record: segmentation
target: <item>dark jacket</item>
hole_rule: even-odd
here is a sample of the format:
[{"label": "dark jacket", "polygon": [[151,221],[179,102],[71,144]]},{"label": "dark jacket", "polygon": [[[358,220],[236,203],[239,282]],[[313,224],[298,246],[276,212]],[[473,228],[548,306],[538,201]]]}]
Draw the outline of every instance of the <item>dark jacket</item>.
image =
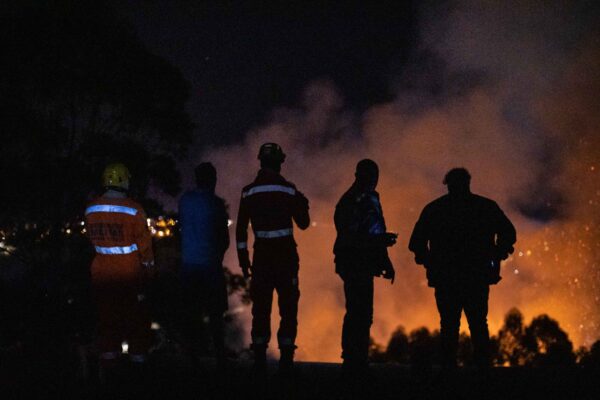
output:
[{"label": "dark jacket", "polygon": [[298,259],[295,241],[293,235],[293,220],[300,229],[306,229],[310,223],[308,199],[297,189],[294,184],[286,180],[277,172],[267,169],[260,169],[254,182],[243,188],[236,226],[236,238],[239,262],[242,268],[249,267],[250,263],[247,247],[248,233],[248,225],[251,224],[254,235],[254,267],[280,265],[297,265]]},{"label": "dark jacket", "polygon": [[181,227],[182,261],[183,265],[221,266],[224,254],[229,246],[228,215],[224,200],[217,196],[211,191],[195,190],[184,193],[179,202],[179,222]]},{"label": "dark jacket", "polygon": [[386,232],[386,227],[378,192],[374,191],[361,191],[354,184],[341,198],[337,204],[334,216],[334,220],[337,232],[337,236],[333,251],[335,256],[336,272],[341,275],[348,273],[354,273],[378,276],[387,268],[390,263],[387,252],[387,248],[382,239]]},{"label": "dark jacket", "polygon": [[484,197],[469,193],[464,196],[445,195],[428,204],[424,209],[414,228],[408,248],[415,254],[416,263],[426,266],[429,285],[434,287],[445,283],[449,284],[464,281],[495,283],[499,280],[499,262],[513,252],[513,245],[516,241],[516,232],[514,226],[495,202]]}]

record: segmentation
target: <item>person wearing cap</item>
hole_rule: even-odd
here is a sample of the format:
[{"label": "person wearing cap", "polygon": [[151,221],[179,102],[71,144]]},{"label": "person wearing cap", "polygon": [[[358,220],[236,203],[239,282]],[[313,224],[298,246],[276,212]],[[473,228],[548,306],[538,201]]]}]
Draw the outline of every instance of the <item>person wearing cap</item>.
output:
[{"label": "person wearing cap", "polygon": [[423,210],[414,228],[409,244],[409,250],[414,253],[416,263],[424,265],[429,286],[434,288],[437,307],[440,315],[442,362],[443,370],[447,372],[455,369],[461,316],[463,309],[466,315],[473,345],[475,362],[483,371],[490,365],[489,333],[487,321],[489,290],[489,285],[500,282],[500,262],[508,257],[514,250],[513,246],[516,241],[516,232],[514,226],[497,204],[492,200],[472,193],[470,189],[471,175],[465,168],[453,168],[446,174],[443,182],[447,187],[448,193],[428,204]]},{"label": "person wearing cap", "polygon": [[148,228],[146,215],[142,207],[128,196],[130,173],[122,163],[112,163],[105,168],[103,175],[104,194],[89,204],[85,212],[86,233],[95,248],[96,254],[91,266],[92,291],[97,309],[97,341],[101,369],[111,368],[122,354],[122,343],[127,342],[129,360],[137,365],[146,361],[147,352],[152,341],[151,324],[148,311],[144,301],[144,289],[145,283],[154,265],[151,235]]},{"label": "person wearing cap", "polygon": [[[265,143],[260,148],[258,156],[261,167],[254,181],[243,188],[239,208],[236,229],[236,242],[239,263],[245,278],[252,276],[250,291],[252,302],[252,342],[251,347],[254,353],[254,366],[257,371],[264,371],[266,367],[266,350],[271,337],[270,320],[273,296],[273,290],[277,291],[279,310],[281,319],[277,336],[280,352],[279,368],[282,373],[291,373],[296,345],[298,301],[300,296],[298,279],[299,259],[293,234],[293,221],[302,230],[306,229],[310,224],[308,200],[293,184],[280,175],[281,167],[286,158],[279,144]],[[247,230],[250,223],[254,236],[252,264],[250,261]]]},{"label": "person wearing cap", "polygon": [[397,234],[387,232],[382,208],[376,188],[379,176],[378,166],[373,160],[363,159],[356,165],[355,180],[336,205],[334,220],[337,233],[334,249],[336,272],[343,281],[346,304],[346,313],[344,317],[342,333],[343,376],[351,382],[359,382],[368,377],[368,353],[370,341],[370,329],[373,319],[374,276],[381,276],[394,282],[395,272],[386,248],[396,243]]}]

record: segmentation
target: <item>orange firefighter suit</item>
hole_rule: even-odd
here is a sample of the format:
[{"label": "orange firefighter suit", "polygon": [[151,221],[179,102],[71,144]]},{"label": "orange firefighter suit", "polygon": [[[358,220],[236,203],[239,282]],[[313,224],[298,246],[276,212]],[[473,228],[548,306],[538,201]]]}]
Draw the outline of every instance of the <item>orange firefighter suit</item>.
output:
[{"label": "orange firefighter suit", "polygon": [[128,351],[132,361],[143,362],[151,341],[150,319],[143,301],[143,290],[147,266],[153,265],[152,239],[147,226],[146,216],[140,205],[128,198],[111,198],[104,196],[91,203],[86,210],[86,227],[87,233],[96,250],[96,254],[91,267],[92,288],[97,308],[97,342],[102,360],[110,360],[120,356],[122,342],[128,342]]}]

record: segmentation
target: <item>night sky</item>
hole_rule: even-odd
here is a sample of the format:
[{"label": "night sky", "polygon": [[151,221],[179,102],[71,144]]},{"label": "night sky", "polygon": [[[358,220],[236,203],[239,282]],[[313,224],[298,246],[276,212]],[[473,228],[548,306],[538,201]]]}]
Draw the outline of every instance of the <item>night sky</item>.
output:
[{"label": "night sky", "polygon": [[192,86],[189,110],[196,124],[197,146],[201,147],[206,144],[228,144],[240,140],[247,131],[263,122],[273,108],[297,103],[302,89],[314,79],[328,79],[336,85],[344,97],[346,107],[360,112],[373,105],[393,98],[391,83],[415,49],[417,25],[417,10],[411,2],[399,2],[389,9],[342,6],[321,6],[303,10],[278,10],[271,8],[241,8],[237,6],[224,6],[214,7],[198,2],[172,1],[166,2],[133,0],[118,6],[119,12],[132,26],[150,50],[166,58],[181,70]]}]

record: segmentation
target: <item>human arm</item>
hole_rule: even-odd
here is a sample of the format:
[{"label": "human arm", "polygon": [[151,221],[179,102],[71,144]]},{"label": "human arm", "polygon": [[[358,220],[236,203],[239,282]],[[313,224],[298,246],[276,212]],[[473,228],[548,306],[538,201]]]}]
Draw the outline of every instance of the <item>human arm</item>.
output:
[{"label": "human arm", "polygon": [[307,229],[310,223],[309,208],[309,202],[302,192],[296,190],[293,199],[293,211],[292,216],[298,227],[303,230]]},{"label": "human arm", "polygon": [[221,260],[224,258],[224,255],[230,245],[229,231],[228,227],[229,223],[229,215],[227,210],[227,206],[224,200],[218,197],[217,210],[218,214],[216,220],[216,226],[218,242],[218,249]]},{"label": "human arm", "polygon": [[509,257],[507,256],[515,251],[513,246],[516,242],[516,229],[512,223],[500,208],[496,205],[495,229],[496,235],[496,255],[499,260],[504,260]]},{"label": "human arm", "polygon": [[415,263],[426,266],[429,256],[429,249],[428,245],[430,236],[430,231],[429,224],[430,218],[427,206],[421,214],[415,225],[409,241],[409,250],[415,254]]},{"label": "human arm", "polygon": [[239,264],[245,278],[249,278],[251,265],[249,255],[247,242],[248,238],[247,230],[250,219],[247,201],[242,195],[240,202],[236,226],[236,245]]},{"label": "human arm", "polygon": [[152,237],[148,228],[146,215],[144,211],[140,209],[135,217],[134,233],[135,243],[138,249],[140,256],[140,262],[147,267],[152,267],[154,264],[154,258],[152,246]]}]

